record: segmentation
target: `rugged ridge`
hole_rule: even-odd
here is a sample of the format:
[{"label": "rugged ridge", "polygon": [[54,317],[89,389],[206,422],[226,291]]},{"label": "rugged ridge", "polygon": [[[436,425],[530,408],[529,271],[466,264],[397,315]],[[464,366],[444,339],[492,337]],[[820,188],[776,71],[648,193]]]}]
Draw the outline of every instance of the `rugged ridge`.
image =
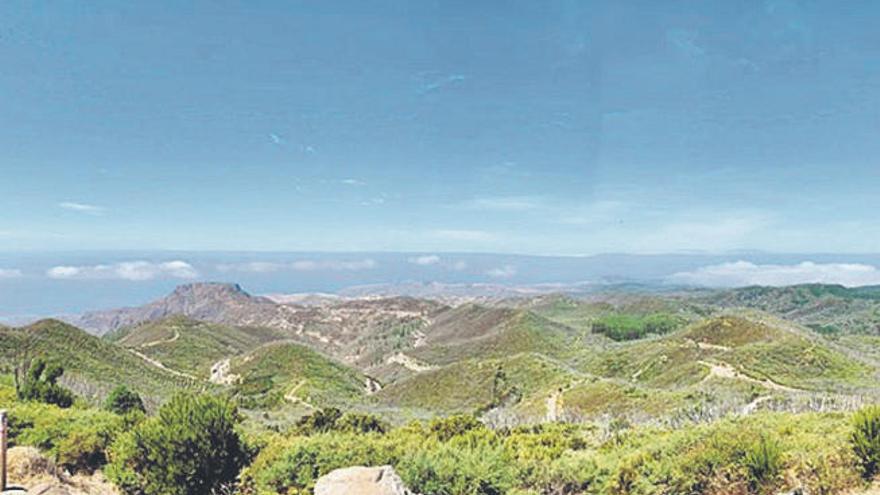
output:
[{"label": "rugged ridge", "polygon": [[219,323],[234,324],[246,316],[273,311],[276,304],[267,298],[250,295],[237,284],[221,283],[192,283],[178,286],[170,295],[142,306],[89,312],[84,314],[73,322],[79,326],[99,336],[122,328],[157,320],[174,315],[180,315],[199,320]]}]

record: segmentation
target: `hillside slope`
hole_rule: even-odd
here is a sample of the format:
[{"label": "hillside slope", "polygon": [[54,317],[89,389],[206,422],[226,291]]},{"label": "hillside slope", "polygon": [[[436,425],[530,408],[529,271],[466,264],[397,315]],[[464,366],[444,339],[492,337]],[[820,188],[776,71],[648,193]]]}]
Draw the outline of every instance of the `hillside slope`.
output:
[{"label": "hillside slope", "polygon": [[172,369],[190,374],[207,381],[211,376],[212,367],[220,361],[256,348],[263,344],[284,338],[283,334],[274,330],[262,327],[242,328],[219,324],[202,322],[178,315],[132,327],[118,333],[108,334],[107,338],[126,348],[134,350],[155,360]]},{"label": "hillside slope", "polygon": [[55,320],[42,320],[26,327],[0,330],[0,360],[8,367],[14,367],[25,361],[39,356],[59,363],[66,369],[61,381],[76,393],[92,401],[101,401],[115,385],[125,384],[142,394],[147,403],[155,404],[168,397],[178,390],[199,385],[183,376],[164,369],[112,343],[103,340],[65,323]]},{"label": "hillside slope", "polygon": [[859,333],[876,334],[880,333],[880,287],[847,288],[838,285],[808,284],[785,287],[750,287],[717,292],[701,299],[706,303],[723,308],[749,308],[767,312],[788,320],[799,323],[819,332],[827,334],[842,333]]},{"label": "hillside slope", "polygon": [[274,342],[260,347],[244,355],[231,359],[229,367],[229,381],[245,407],[270,409],[287,404],[299,405],[311,410],[331,406],[350,406],[366,396],[366,377],[359,372],[306,347],[292,342]]}]

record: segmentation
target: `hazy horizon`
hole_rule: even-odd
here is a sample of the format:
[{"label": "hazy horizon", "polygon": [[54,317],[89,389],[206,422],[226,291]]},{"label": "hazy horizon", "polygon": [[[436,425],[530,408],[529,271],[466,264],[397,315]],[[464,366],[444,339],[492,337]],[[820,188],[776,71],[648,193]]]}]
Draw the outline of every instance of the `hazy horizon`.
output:
[{"label": "hazy horizon", "polygon": [[251,294],[337,292],[354,287],[379,284],[393,287],[411,283],[482,284],[517,287],[539,284],[593,284],[600,287],[624,283],[641,284],[648,288],[700,287],[717,288],[763,285],[777,286],[810,283],[840,284],[853,287],[880,284],[880,254],[845,255],[837,254],[759,253],[635,255],[611,254],[592,256],[542,256],[435,252],[401,253],[356,252],[342,253],[289,253],[152,251],[82,251],[74,252],[0,252],[0,321],[14,322],[108,308],[139,305],[166,295],[178,284],[207,281],[237,283]]}]

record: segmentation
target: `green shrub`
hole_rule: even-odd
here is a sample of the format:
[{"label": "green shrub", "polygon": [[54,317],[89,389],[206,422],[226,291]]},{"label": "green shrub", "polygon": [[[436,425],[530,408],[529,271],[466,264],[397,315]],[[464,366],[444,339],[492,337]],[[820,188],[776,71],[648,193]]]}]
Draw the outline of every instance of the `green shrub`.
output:
[{"label": "green shrub", "polygon": [[648,494],[737,494],[801,488],[820,495],[843,493],[859,484],[859,473],[846,440],[849,432],[847,415],[839,414],[802,414],[765,413],[676,428],[634,425],[615,441],[605,439],[604,431],[595,426],[550,424],[491,431],[471,416],[456,416],[423,423],[416,422],[381,433],[345,433],[334,431],[303,436],[269,435],[254,463],[244,470],[242,495],[308,495],[318,478],[337,468],[359,465],[373,466],[391,464],[412,491],[426,495],[490,495],[503,493],[523,495]]},{"label": "green shrub", "polygon": [[307,435],[318,433],[325,433],[334,430],[337,421],[342,417],[342,413],[339,409],[331,407],[319,410],[310,415],[304,417],[298,420],[293,430],[298,434]]},{"label": "green shrub", "polygon": [[106,473],[125,493],[152,495],[208,495],[232,483],[246,459],[246,452],[235,427],[240,419],[236,408],[227,399],[204,395],[179,395],[160,408],[157,416],[147,419],[117,441],[111,450],[111,464]]},{"label": "green shrub", "polygon": [[472,448],[441,444],[433,449],[420,451],[402,460],[397,467],[402,478],[413,491],[427,495],[500,495],[508,493],[514,486],[517,471],[501,446],[478,445]]},{"label": "green shrub", "polygon": [[138,411],[142,413],[146,411],[141,397],[135,392],[124,385],[119,385],[110,393],[105,402],[105,409],[118,414],[123,415]]},{"label": "green shrub", "polygon": [[63,375],[65,369],[56,363],[47,363],[43,358],[37,358],[30,363],[18,379],[16,386],[17,397],[21,400],[36,401],[56,405],[63,408],[70,407],[73,403],[73,394],[68,390],[57,384],[57,380]]},{"label": "green shrub", "polygon": [[308,436],[293,437],[279,441],[261,451],[255,462],[243,472],[243,484],[246,488],[245,493],[270,493],[274,494],[305,493],[312,488],[319,477],[335,469],[357,465],[371,466],[393,464],[397,458],[387,438],[372,434],[368,435],[333,432]]},{"label": "green shrub", "polygon": [[343,413],[337,408],[326,408],[317,411],[312,414],[299,419],[291,432],[300,435],[310,435],[335,431],[353,433],[384,433],[389,426],[377,417],[369,414],[353,412]]},{"label": "green shrub", "polygon": [[558,457],[541,461],[536,460],[523,464],[519,464],[519,477],[526,486],[532,487],[539,493],[566,495],[584,493],[594,485],[599,475],[594,453],[567,450]]},{"label": "green shrub", "polygon": [[480,429],[486,429],[485,425],[472,415],[456,415],[448,417],[436,419],[430,422],[428,426],[429,430],[434,434],[437,439],[443,442],[447,441],[456,436],[462,435],[469,431]]},{"label": "green shrub", "polygon": [[117,435],[123,430],[124,420],[119,416],[108,412],[93,409],[65,408],[39,403],[24,403],[13,406],[9,411],[10,445],[27,445],[36,447],[46,452],[65,468],[73,472],[78,471],[91,472],[106,464],[106,452]]},{"label": "green shrub", "polygon": [[873,478],[877,473],[880,466],[880,406],[869,406],[855,413],[853,417],[853,428],[850,439],[854,452],[861,466],[863,475],[867,479]]},{"label": "green shrub", "polygon": [[773,486],[781,473],[783,465],[782,458],[782,450],[778,442],[763,435],[759,440],[750,445],[745,451],[743,458],[743,463],[747,471],[749,487],[753,493],[759,493],[766,488]]},{"label": "green shrub", "polygon": [[349,412],[344,414],[335,422],[334,429],[337,431],[352,433],[385,433],[389,428],[388,424],[384,422],[374,415],[369,414]]},{"label": "green shrub", "polygon": [[116,432],[99,426],[91,428],[73,431],[59,442],[57,446],[57,462],[70,471],[79,471],[92,472],[107,463],[106,452]]}]

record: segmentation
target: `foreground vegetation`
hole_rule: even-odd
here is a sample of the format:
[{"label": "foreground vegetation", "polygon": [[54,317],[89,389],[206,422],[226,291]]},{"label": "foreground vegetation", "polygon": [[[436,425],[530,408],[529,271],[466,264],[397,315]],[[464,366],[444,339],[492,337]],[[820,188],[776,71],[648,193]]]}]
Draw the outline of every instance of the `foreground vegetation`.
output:
[{"label": "foreground vegetation", "polygon": [[634,427],[619,419],[606,424],[575,425],[552,423],[527,427],[489,429],[471,415],[457,415],[393,428],[371,415],[322,410],[304,418],[285,432],[243,432],[233,400],[219,396],[182,395],[170,400],[153,416],[145,415],[129,391],[119,391],[103,410],[78,401],[70,407],[18,399],[10,377],[0,383],[0,406],[10,409],[12,445],[34,445],[53,457],[58,464],[73,472],[90,472],[100,468],[126,494],[208,494],[221,489],[246,495],[310,493],[317,478],[335,469],[355,465],[392,465],[412,490],[427,495],[561,494],[744,493],[761,494],[796,489],[819,494],[841,493],[864,485],[880,468],[880,408],[872,407],[856,413],[803,414],[765,413],[679,428]]}]

